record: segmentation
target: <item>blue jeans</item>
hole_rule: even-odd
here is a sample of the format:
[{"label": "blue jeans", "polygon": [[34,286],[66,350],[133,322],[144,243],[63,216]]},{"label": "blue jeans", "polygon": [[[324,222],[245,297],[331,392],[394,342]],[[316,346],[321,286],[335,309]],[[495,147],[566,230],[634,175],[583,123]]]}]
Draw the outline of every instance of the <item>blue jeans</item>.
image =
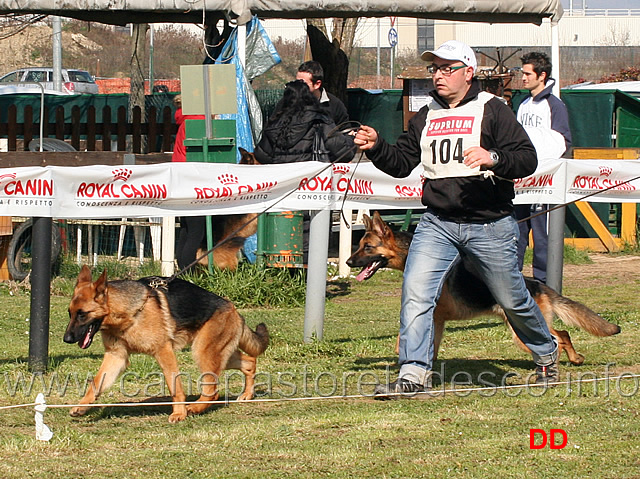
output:
[{"label": "blue jeans", "polygon": [[398,376],[427,385],[428,373],[432,368],[434,349],[433,313],[443,286],[446,274],[460,258],[461,254],[472,262],[478,274],[487,285],[496,301],[504,310],[516,334],[531,351],[535,363],[543,367],[555,362],[557,355],[557,345],[549,330],[540,310],[526,288],[524,279],[518,268],[516,249],[518,237],[518,228],[512,216],[484,224],[458,223],[442,219],[427,210],[422,217],[416,229],[409,251],[405,267],[402,294],[399,359],[401,368]]},{"label": "blue jeans", "polygon": [[537,213],[543,209],[548,209],[548,205],[535,205],[526,204],[522,205],[515,205],[514,210],[516,220],[523,220],[528,217],[527,221],[519,221],[518,224],[520,236],[517,247],[518,249],[518,264],[521,272],[523,267],[525,252],[529,244],[529,233],[533,230],[533,258],[532,262],[533,278],[543,283],[546,283],[548,236],[547,230],[548,214],[546,213],[533,218],[529,218],[532,215]]}]

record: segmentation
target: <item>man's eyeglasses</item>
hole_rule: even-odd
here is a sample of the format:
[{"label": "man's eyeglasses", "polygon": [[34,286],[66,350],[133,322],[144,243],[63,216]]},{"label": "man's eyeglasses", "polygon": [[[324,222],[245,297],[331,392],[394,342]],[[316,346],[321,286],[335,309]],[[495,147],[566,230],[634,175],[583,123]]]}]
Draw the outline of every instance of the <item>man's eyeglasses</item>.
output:
[{"label": "man's eyeglasses", "polygon": [[439,69],[444,76],[450,76],[454,71],[468,67],[465,65],[453,67],[452,67],[448,65],[444,66],[438,66],[433,64],[428,67],[427,66],[427,71],[433,75],[434,74],[435,74]]}]

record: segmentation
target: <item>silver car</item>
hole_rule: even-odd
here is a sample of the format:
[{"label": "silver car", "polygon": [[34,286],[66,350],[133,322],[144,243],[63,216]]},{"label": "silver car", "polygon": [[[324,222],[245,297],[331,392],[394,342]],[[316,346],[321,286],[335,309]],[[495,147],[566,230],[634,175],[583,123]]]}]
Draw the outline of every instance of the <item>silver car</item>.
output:
[{"label": "silver car", "polygon": [[99,93],[99,89],[94,79],[87,71],[74,69],[62,69],[62,91],[58,92],[54,90],[53,79],[53,68],[37,67],[30,67],[21,69],[8,73],[0,78],[0,94],[21,93],[38,93],[42,91],[40,84],[44,88],[45,93],[73,95],[74,94],[95,94]]}]

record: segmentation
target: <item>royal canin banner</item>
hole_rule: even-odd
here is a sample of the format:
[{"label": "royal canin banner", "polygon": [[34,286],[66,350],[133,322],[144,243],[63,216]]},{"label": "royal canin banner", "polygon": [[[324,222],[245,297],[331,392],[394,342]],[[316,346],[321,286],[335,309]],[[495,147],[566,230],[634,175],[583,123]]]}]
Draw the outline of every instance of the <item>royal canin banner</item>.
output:
[{"label": "royal canin banner", "polygon": [[[423,179],[420,166],[407,178],[396,179],[378,170],[370,162],[331,165],[317,162],[254,166],[216,163],[166,163],[153,165],[65,167],[0,168],[0,215],[66,218],[97,218],[208,215],[272,211],[340,209],[398,209],[423,207],[420,201]],[[535,175],[515,181],[516,203],[535,203],[560,204],[613,187],[609,190],[588,198],[589,202],[640,202],[640,180],[625,182],[640,175],[640,160],[546,160],[541,161]]]}]

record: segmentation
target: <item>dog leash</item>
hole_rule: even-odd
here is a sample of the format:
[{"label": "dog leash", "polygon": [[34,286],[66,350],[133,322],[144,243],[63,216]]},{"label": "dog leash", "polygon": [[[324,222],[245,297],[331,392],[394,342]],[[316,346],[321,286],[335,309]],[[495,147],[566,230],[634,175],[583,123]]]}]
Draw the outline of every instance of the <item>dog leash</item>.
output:
[{"label": "dog leash", "polygon": [[[270,205],[251,219],[242,224],[217,243],[211,248],[199,256],[192,262],[166,279],[157,277],[157,281],[152,282],[149,286],[166,288],[168,284],[176,278],[184,273],[197,264],[202,259],[206,257],[216,249],[234,238],[237,233],[268,212],[278,204],[296,192],[298,187],[286,193],[283,197],[282,197]],[[349,151],[345,152],[335,160],[326,164],[326,166],[308,179],[313,179],[320,175],[344,158],[349,153],[353,150],[349,148]],[[341,128],[343,124],[353,123],[357,124],[358,129],[361,124],[355,121],[348,121],[334,127],[327,136],[328,138],[337,133],[344,134],[344,128]],[[347,184],[347,191],[353,175]],[[343,202],[343,206],[346,198],[346,193]],[[353,148],[358,148],[354,143]],[[353,129],[353,126],[347,129]]]},{"label": "dog leash", "polygon": [[578,202],[579,201],[583,201],[588,198],[610,190],[639,179],[640,179],[640,175],[635,177],[627,180],[617,184],[595,192],[586,195],[568,202],[561,204],[555,206],[547,209],[542,210],[530,216],[517,221],[517,223],[520,223],[555,210],[565,207]]}]

